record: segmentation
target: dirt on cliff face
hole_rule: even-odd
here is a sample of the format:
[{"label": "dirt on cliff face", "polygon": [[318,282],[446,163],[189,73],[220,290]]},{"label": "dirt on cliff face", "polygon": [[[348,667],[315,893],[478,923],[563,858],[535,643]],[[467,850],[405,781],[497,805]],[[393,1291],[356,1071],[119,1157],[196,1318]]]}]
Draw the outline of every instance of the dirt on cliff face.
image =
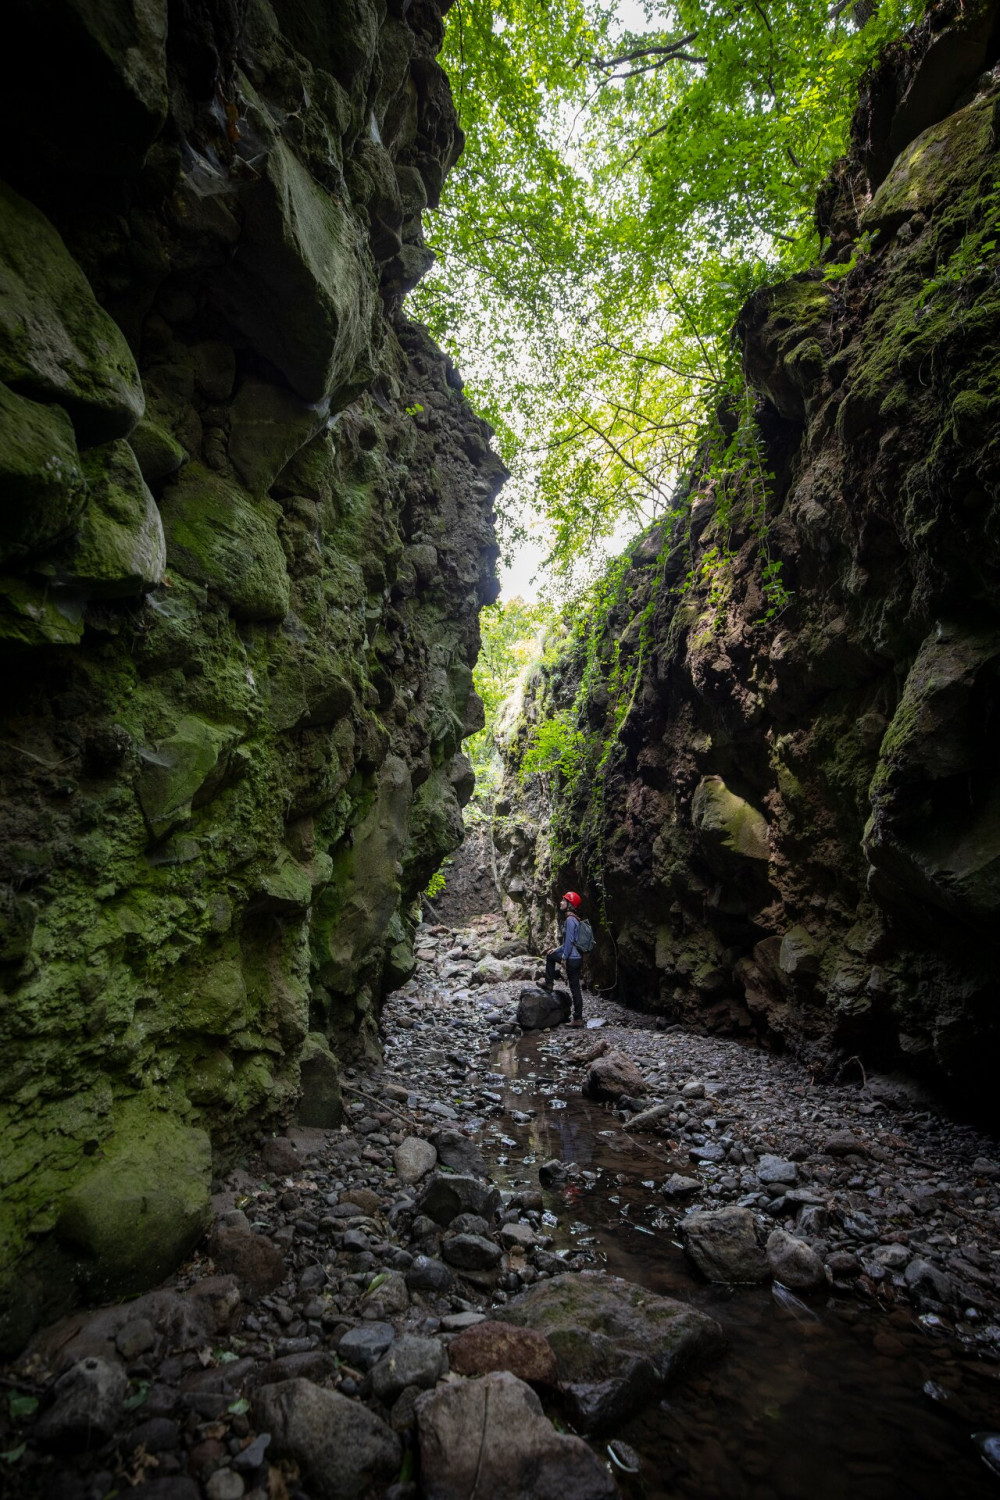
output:
[{"label": "dirt on cliff face", "polygon": [[[997,222],[998,6],[936,10],[910,47],[894,48],[866,87],[852,155],[834,174],[819,211],[833,241],[822,267],[754,295],[738,322],[747,377],[757,397],[752,434],[760,461],[722,494],[695,474],[682,521],[656,527],[631,548],[624,579],[604,615],[570,637],[556,671],[541,675],[511,750],[497,838],[501,884],[533,934],[550,918],[557,882],[570,878],[600,918],[596,965],[607,981],[616,974],[657,1013],[734,1032],[751,1026],[776,1046],[793,1045],[819,1066],[855,1053],[943,1082],[963,1104],[989,1110],[1000,1047],[996,984],[1000,851],[995,731],[1000,705],[1000,627],[995,584],[1000,556]],[[517,776],[532,721],[567,712],[581,733],[580,776],[545,787]]]},{"label": "dirt on cliff face", "polygon": [[0,1026],[0,1344],[17,1344],[52,1298],[135,1292],[180,1259],[204,1227],[215,1151],[232,1149],[252,1121],[289,1118],[304,1087],[312,1124],[339,1122],[338,1063],[376,1055],[380,1000],[412,970],[413,901],[459,840],[473,778],[460,744],[482,721],[472,682],[480,606],[496,597],[492,503],[504,473],[449,361],[400,308],[431,261],[420,226],[462,144],[446,78],[435,60],[443,35],[441,6],[181,4],[168,7],[15,2],[0,73],[0,644],[5,666],[0,742],[0,967],[4,996]]}]

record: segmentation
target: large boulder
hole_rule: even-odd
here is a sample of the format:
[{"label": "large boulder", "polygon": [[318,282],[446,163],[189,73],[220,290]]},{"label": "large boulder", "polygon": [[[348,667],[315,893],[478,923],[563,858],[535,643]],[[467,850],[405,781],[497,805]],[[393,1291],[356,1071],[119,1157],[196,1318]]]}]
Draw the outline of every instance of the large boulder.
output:
[{"label": "large boulder", "polygon": [[589,1272],[559,1276],[536,1284],[495,1315],[497,1320],[542,1332],[555,1354],[559,1384],[574,1421],[591,1432],[614,1426],[659,1393],[668,1382],[688,1367],[721,1351],[723,1339],[718,1323],[678,1300],[657,1295],[621,1278]]},{"label": "large boulder", "polygon": [[478,1380],[462,1380],[420,1397],[416,1403],[423,1493],[427,1500],[466,1500],[475,1493],[496,1500],[567,1500],[604,1500],[618,1493],[613,1479],[587,1444],[577,1437],[560,1435],[543,1413],[539,1399],[529,1386],[509,1373],[495,1371]]},{"label": "large boulder", "polygon": [[742,1284],[761,1282],[768,1275],[768,1264],[759,1247],[753,1215],[749,1209],[731,1206],[722,1209],[689,1213],[680,1223],[686,1253],[700,1271],[711,1281]]},{"label": "large boulder", "polygon": [[110,1297],[128,1296],[163,1278],[181,1262],[205,1231],[211,1218],[211,1145],[205,1131],[183,1125],[172,1115],[151,1110],[142,1096],[119,1110],[114,1132],[104,1144],[101,1156],[92,1171],[79,1179],[63,1200],[56,1230],[59,1239],[81,1255],[81,1275],[93,1294]]},{"label": "large boulder", "polygon": [[615,1101],[620,1098],[644,1094],[648,1087],[639,1068],[630,1058],[616,1049],[612,1049],[591,1063],[582,1086],[584,1096],[598,1101],[605,1100]]},{"label": "large boulder", "polygon": [[562,989],[549,992],[537,987],[523,989],[520,993],[516,1018],[519,1026],[524,1030],[549,1029],[568,1022],[571,1012],[571,996]]}]

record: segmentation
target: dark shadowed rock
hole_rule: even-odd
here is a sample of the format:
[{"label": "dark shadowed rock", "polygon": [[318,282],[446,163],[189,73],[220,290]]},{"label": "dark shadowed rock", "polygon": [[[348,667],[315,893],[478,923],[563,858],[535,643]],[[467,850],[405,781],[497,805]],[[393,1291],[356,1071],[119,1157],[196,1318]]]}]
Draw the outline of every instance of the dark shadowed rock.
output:
[{"label": "dark shadowed rock", "polygon": [[41,1417],[34,1429],[34,1437],[45,1447],[73,1450],[101,1447],[113,1434],[122,1416],[128,1388],[128,1379],[122,1366],[91,1355],[77,1362],[55,1383],[53,1404]]},{"label": "dark shadowed rock", "polygon": [[748,1209],[730,1206],[719,1210],[690,1213],[682,1220],[680,1226],[686,1253],[696,1266],[709,1280],[732,1283],[757,1283],[768,1275],[768,1266],[758,1244],[753,1215]]},{"label": "dark shadowed rock", "polygon": [[789,1234],[779,1227],[770,1233],[766,1245],[767,1262],[772,1275],[785,1286],[795,1290],[809,1290],[825,1284],[825,1272],[822,1259],[808,1243]]},{"label": "dark shadowed rock", "polygon": [[473,1493],[503,1500],[607,1500],[618,1492],[612,1477],[581,1438],[559,1435],[543,1413],[539,1399],[529,1386],[508,1373],[496,1372],[477,1380],[463,1380],[421,1397],[416,1404],[423,1490],[426,1500],[468,1500]]},{"label": "dark shadowed rock", "polygon": [[550,992],[536,988],[529,988],[521,991],[518,1002],[517,1023],[524,1030],[549,1029],[565,1023],[570,1018],[572,1002],[568,992],[561,989]]},{"label": "dark shadowed rock", "polygon": [[387,1424],[361,1404],[299,1378],[263,1387],[252,1398],[253,1416],[259,1428],[272,1434],[269,1456],[289,1458],[298,1464],[307,1490],[325,1500],[357,1500],[379,1487],[384,1487],[398,1472],[401,1456],[400,1440]]},{"label": "dark shadowed rock", "polygon": [[338,1358],[360,1370],[365,1371],[373,1367],[391,1345],[395,1337],[395,1330],[391,1324],[379,1321],[366,1321],[344,1334],[337,1348]]},{"label": "dark shadowed rock", "polygon": [[377,1399],[389,1406],[406,1387],[430,1388],[448,1371],[449,1357],[439,1340],[413,1335],[404,1335],[395,1341],[390,1349],[375,1366],[372,1372],[372,1390]]},{"label": "dark shadowed rock", "polygon": [[425,1187],[418,1202],[418,1209],[440,1225],[446,1226],[460,1213],[471,1212],[491,1222],[500,1205],[500,1194],[496,1187],[472,1177],[435,1173]]},{"label": "dark shadowed rock", "polygon": [[267,1295],[280,1284],[285,1274],[285,1258],[279,1247],[269,1238],[237,1225],[224,1225],[216,1228],[210,1239],[209,1251],[219,1270],[232,1273],[245,1288],[257,1295]]},{"label": "dark shadowed rock", "polygon": [[449,1264],[461,1270],[478,1271],[491,1269],[499,1263],[503,1251],[495,1242],[480,1235],[470,1234],[458,1234],[445,1238],[442,1242],[442,1255]]},{"label": "dark shadowed rock", "polygon": [[459,1131],[452,1129],[442,1129],[432,1134],[431,1143],[435,1148],[440,1162],[457,1174],[479,1178],[485,1178],[488,1174],[487,1164],[481,1151],[474,1141]]}]

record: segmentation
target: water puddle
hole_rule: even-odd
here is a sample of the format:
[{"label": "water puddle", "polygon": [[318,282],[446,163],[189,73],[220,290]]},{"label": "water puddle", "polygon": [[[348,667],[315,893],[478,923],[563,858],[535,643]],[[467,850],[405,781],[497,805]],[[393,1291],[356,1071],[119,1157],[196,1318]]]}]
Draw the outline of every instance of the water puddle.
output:
[{"label": "water puddle", "polygon": [[769,1287],[727,1289],[707,1285],[690,1269],[663,1213],[659,1185],[670,1172],[690,1169],[653,1136],[632,1140],[609,1111],[582,1098],[577,1088],[561,1080],[545,1035],[533,1034],[494,1049],[491,1087],[500,1097],[496,1117],[485,1123],[478,1139],[501,1187],[538,1187],[537,1166],[554,1157],[583,1169],[581,1181],[544,1189],[544,1226],[557,1252],[586,1246],[610,1272],[695,1305],[716,1318],[726,1330],[730,1350],[716,1365],[675,1387],[666,1400],[647,1409],[615,1435],[641,1455],[641,1472],[636,1479],[616,1467],[616,1478],[628,1495],[716,1500],[953,1500],[1000,1495],[1000,1478],[985,1466],[971,1433],[1000,1429],[1000,1381],[996,1368],[966,1356],[908,1308],[883,1312],[843,1297],[811,1298],[808,1306]]}]

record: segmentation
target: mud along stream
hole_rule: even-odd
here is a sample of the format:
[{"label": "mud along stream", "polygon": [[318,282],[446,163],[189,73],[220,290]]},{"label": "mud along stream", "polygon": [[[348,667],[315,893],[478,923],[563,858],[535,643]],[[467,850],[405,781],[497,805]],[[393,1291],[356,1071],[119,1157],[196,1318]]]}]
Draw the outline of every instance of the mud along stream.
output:
[{"label": "mud along stream", "polygon": [[[469,988],[468,954],[442,933],[439,952],[388,1010],[388,1068],[428,1084],[440,1076],[445,1114],[473,1130],[515,1220],[532,1222],[541,1238],[528,1260],[512,1258],[494,1298],[502,1303],[525,1283],[568,1267],[595,1266],[703,1310],[721,1322],[729,1345],[723,1357],[678,1382],[613,1432],[641,1457],[639,1477],[615,1471],[625,1493],[755,1500],[894,1500],[898,1497],[987,1496],[1000,1491],[972,1435],[1000,1427],[994,1268],[997,1262],[995,1143],[935,1112],[926,1099],[896,1082],[819,1086],[797,1063],[726,1040],[649,1029],[645,1019],[590,997],[590,1028],[521,1032],[511,1024],[522,985],[516,980]],[[754,1287],[711,1284],[694,1269],[682,1248],[683,1215],[732,1203],[749,1204],[765,1236],[777,1223],[807,1235],[825,1261],[826,1278],[817,1291],[788,1295],[770,1277]],[[647,1080],[642,1106],[675,1098],[675,1106],[651,1128],[630,1132],[628,1111],[582,1097],[586,1057],[600,1039],[634,1059]],[[794,1158],[796,1185],[762,1191],[761,1162]],[[677,1176],[694,1185],[671,1199],[662,1186]]]}]

